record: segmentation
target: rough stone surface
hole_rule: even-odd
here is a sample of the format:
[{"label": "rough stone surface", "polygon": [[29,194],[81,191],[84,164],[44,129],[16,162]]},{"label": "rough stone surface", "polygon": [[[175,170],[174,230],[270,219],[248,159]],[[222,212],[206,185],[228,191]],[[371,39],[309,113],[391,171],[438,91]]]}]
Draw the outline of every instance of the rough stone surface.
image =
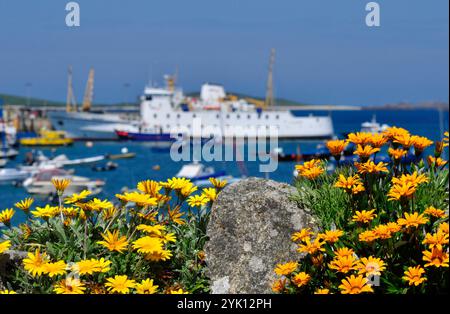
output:
[{"label": "rough stone surface", "polygon": [[27,256],[27,252],[23,252],[19,251],[9,250],[0,255],[0,290],[6,289],[7,287],[5,286],[6,282],[6,278],[10,275],[11,275],[11,270],[18,264]]},{"label": "rough stone surface", "polygon": [[308,209],[300,209],[297,204],[288,198],[295,193],[295,188],[286,184],[259,178],[249,178],[227,186],[219,195],[211,210],[211,219],[209,223],[207,233],[209,239],[205,247],[206,259],[208,267],[208,274],[211,280],[211,293],[271,293],[271,284],[276,277],[273,271],[275,264],[299,259],[299,255],[296,251],[296,245],[292,243],[290,238],[293,232],[308,227],[317,230],[316,224]]}]

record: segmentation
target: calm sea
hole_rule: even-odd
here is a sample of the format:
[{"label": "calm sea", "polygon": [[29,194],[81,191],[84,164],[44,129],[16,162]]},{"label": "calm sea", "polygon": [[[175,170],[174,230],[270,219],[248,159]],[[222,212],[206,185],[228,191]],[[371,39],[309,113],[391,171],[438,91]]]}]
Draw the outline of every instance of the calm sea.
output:
[{"label": "calm sea", "polygon": [[[119,153],[123,147],[137,154],[135,158],[115,161],[120,165],[116,170],[104,172],[95,172],[89,167],[74,167],[76,175],[105,180],[108,183],[99,197],[112,197],[124,187],[134,187],[141,180],[147,179],[164,180],[175,175],[181,167],[184,162],[175,162],[171,160],[168,150],[157,150],[147,144],[131,142],[95,142],[93,147],[86,147],[85,143],[80,142],[70,147],[57,149],[56,154],[65,154],[71,159],[98,155]],[[333,120],[336,135],[340,136],[344,132],[359,131],[362,122],[370,121],[375,114],[377,122],[406,128],[415,134],[425,136],[433,140],[442,139],[442,128],[448,131],[448,112],[444,111],[441,115],[435,110],[363,110],[361,111],[335,111],[331,113]],[[246,172],[250,176],[264,177],[264,173],[259,173],[259,162],[246,162],[240,165],[235,162],[211,162],[206,164],[213,167],[217,170],[225,170],[231,175],[240,176],[241,172]],[[10,186],[0,185],[0,210],[12,207],[16,201],[23,199],[27,194],[23,188]],[[269,175],[271,179],[284,182],[292,182],[293,162],[285,162],[279,164],[277,171]],[[321,142],[279,142],[280,145],[286,153],[296,152],[298,145],[303,153],[314,150]],[[21,148],[17,159],[9,163],[7,167],[13,167],[24,160],[25,153],[29,151],[29,148]],[[23,218],[22,213],[18,212],[14,219],[13,223],[19,223]],[[50,155],[50,149],[42,149],[46,155]],[[160,165],[160,170],[153,170],[154,165]],[[43,204],[44,200],[37,200],[36,205]]]}]

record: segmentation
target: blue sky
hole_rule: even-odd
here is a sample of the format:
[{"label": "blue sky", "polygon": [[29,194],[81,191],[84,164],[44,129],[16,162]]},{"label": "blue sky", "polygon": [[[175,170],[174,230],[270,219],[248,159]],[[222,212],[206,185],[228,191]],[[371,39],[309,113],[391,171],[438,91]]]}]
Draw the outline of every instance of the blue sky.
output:
[{"label": "blue sky", "polygon": [[200,85],[206,81],[223,83],[227,90],[261,96],[265,93],[269,52],[272,47],[277,50],[274,74],[276,96],[314,104],[371,105],[405,101],[448,101],[449,67],[449,36],[448,0],[378,0],[381,7],[381,28],[368,28],[365,24],[365,4],[370,1],[352,0],[221,0],[129,0],[79,0],[81,11],[81,27],[69,29],[65,24],[65,4],[69,1],[55,0],[0,0],[0,93],[26,95],[26,82],[31,82],[31,96],[64,101],[66,93],[66,69],[69,64],[73,65],[75,95],[81,101],[90,65],[96,69],[95,101],[111,103],[135,99],[140,93],[150,77],[162,83],[162,74],[173,72],[178,65],[180,78],[179,82],[185,91],[199,90]]}]

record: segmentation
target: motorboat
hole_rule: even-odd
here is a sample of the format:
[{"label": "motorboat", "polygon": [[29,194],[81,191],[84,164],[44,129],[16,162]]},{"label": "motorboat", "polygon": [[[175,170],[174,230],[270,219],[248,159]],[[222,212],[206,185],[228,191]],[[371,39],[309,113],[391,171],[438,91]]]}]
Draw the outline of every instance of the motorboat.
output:
[{"label": "motorboat", "polygon": [[21,182],[28,178],[30,175],[30,173],[25,171],[20,170],[13,168],[3,168],[5,169],[0,169],[0,184],[5,184],[17,182]]},{"label": "motorboat", "polygon": [[382,125],[376,121],[376,115],[373,115],[371,121],[367,121],[362,123],[361,126],[361,132],[368,132],[373,134],[382,132],[389,128],[389,125],[385,124],[382,124]]},{"label": "motorboat", "polygon": [[27,146],[67,146],[73,144],[73,139],[66,137],[66,132],[62,131],[41,130],[39,137],[35,137],[23,138],[20,139],[20,145]]},{"label": "motorboat", "polygon": [[64,154],[58,155],[52,158],[46,157],[40,150],[36,156],[31,156],[29,161],[27,161],[27,165],[19,167],[23,170],[32,172],[38,170],[52,169],[56,168],[60,168],[68,166],[87,165],[92,165],[104,160],[106,157],[103,155],[101,155],[90,157],[74,159],[70,159]]},{"label": "motorboat", "polygon": [[71,182],[64,192],[65,195],[69,195],[75,193],[79,193],[84,190],[88,190],[94,195],[100,193],[105,183],[103,180],[92,180],[86,177],[77,176],[73,175],[69,172],[62,169],[54,169],[50,170],[44,170],[39,172],[31,177],[26,179],[23,183],[23,186],[29,194],[47,195],[55,193],[55,189],[52,183],[52,179],[69,179]]},{"label": "motorboat", "polygon": [[227,175],[225,171],[217,171],[212,167],[208,167],[198,162],[194,162],[186,165],[183,165],[179,172],[176,175],[176,177],[189,179],[193,181],[207,179],[212,178],[222,177]]},{"label": "motorboat", "polygon": [[0,159],[8,158],[9,159],[14,159],[19,153],[18,151],[12,148],[6,147],[3,148],[5,149],[1,149],[0,147]]}]

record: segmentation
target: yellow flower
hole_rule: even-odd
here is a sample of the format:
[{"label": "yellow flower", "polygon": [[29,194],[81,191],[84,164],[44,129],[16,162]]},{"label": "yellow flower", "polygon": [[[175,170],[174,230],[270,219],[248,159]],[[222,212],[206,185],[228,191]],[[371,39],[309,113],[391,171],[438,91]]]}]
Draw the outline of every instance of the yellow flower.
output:
[{"label": "yellow flower", "polygon": [[377,238],[382,239],[387,239],[391,238],[392,234],[392,228],[387,226],[388,225],[379,224],[381,225],[376,226],[373,230]]},{"label": "yellow flower", "polygon": [[57,283],[54,287],[54,291],[58,294],[83,294],[86,289],[83,283],[78,279],[70,277],[63,279]]},{"label": "yellow flower", "polygon": [[33,253],[29,252],[27,256],[27,258],[22,261],[25,270],[29,272],[32,276],[39,276],[43,273],[45,269],[44,267],[48,262],[48,257],[46,253],[40,253],[40,249],[35,249],[37,250]]},{"label": "yellow flower", "polygon": [[113,206],[114,207],[107,208],[102,210],[101,214],[104,221],[107,221],[111,219],[117,214],[118,210]]},{"label": "yellow flower", "polygon": [[376,164],[371,160],[366,161],[368,162],[362,163],[355,162],[355,166],[356,166],[358,172],[362,174],[369,173],[371,174],[383,172],[389,172],[387,168],[387,163],[380,162]]},{"label": "yellow flower", "polygon": [[429,206],[429,207],[425,209],[424,214],[438,218],[446,218],[447,216],[445,213],[445,211],[440,209],[436,209],[435,207],[431,206]]},{"label": "yellow flower", "polygon": [[168,294],[189,294],[189,292],[185,292],[184,290],[180,288],[181,289],[175,290],[170,290],[170,293]]},{"label": "yellow flower", "polygon": [[276,281],[272,284],[272,291],[276,293],[280,293],[284,291],[287,283],[287,279],[285,278],[281,278],[281,279],[274,280]]},{"label": "yellow flower", "polygon": [[57,192],[61,193],[65,191],[65,190],[71,182],[71,180],[67,179],[59,179],[53,178],[51,181],[57,191]]},{"label": "yellow flower", "polygon": [[63,209],[63,213],[66,217],[73,218],[77,216],[78,214],[78,208],[72,207],[64,207]]},{"label": "yellow flower", "polygon": [[339,156],[344,150],[347,145],[346,141],[344,140],[331,140],[326,143],[326,145],[332,156]]},{"label": "yellow flower", "polygon": [[180,192],[182,196],[186,197],[190,195],[199,189],[198,188],[198,187],[193,184],[194,183],[188,182],[181,190],[180,188]]},{"label": "yellow flower", "polygon": [[174,233],[165,233],[167,234],[163,235],[160,237],[164,243],[172,242],[176,242],[176,237]]},{"label": "yellow flower", "polygon": [[363,185],[362,184],[358,184],[354,186],[353,185],[351,192],[351,193],[355,195],[361,192],[365,191],[365,189]]},{"label": "yellow flower", "polygon": [[380,276],[382,271],[384,271],[386,268],[384,261],[379,258],[374,257],[372,256],[367,257],[369,258],[365,258],[365,257],[360,259],[357,265],[358,273],[361,274],[366,274],[366,276],[376,275]]},{"label": "yellow flower", "polygon": [[430,168],[431,167],[435,166],[438,167],[442,167],[446,165],[449,162],[441,158],[440,157],[436,158],[430,155],[430,156],[427,157],[427,162]]},{"label": "yellow flower", "polygon": [[161,239],[154,237],[146,236],[141,238],[140,238],[133,242],[133,248],[137,250],[140,253],[148,254],[157,253],[161,252],[163,249],[163,244]]},{"label": "yellow flower", "polygon": [[227,182],[227,180],[221,180],[214,178],[209,178],[209,180],[213,185],[214,187],[218,189],[222,189],[226,186]]},{"label": "yellow flower", "polygon": [[193,195],[195,196],[190,196],[187,201],[188,205],[192,207],[201,207],[205,205],[209,202],[209,199],[203,195]]},{"label": "yellow flower", "polygon": [[116,293],[125,294],[129,293],[131,289],[135,287],[135,281],[133,280],[127,279],[129,278],[125,275],[117,275],[114,277],[107,278],[107,282],[105,285],[110,293]]},{"label": "yellow flower", "polygon": [[79,274],[80,275],[91,275],[95,273],[105,273],[109,271],[110,269],[111,261],[105,260],[103,257],[99,260],[96,259],[82,260],[74,264],[70,267],[71,270]]},{"label": "yellow flower", "polygon": [[438,228],[438,231],[440,231],[448,235],[449,233],[449,224],[448,222],[444,222],[440,224]]},{"label": "yellow flower", "polygon": [[149,225],[141,224],[137,226],[136,229],[139,230],[143,231],[149,234],[153,234],[157,236],[161,236],[165,230],[166,228],[164,225],[158,224],[151,226],[153,225]]},{"label": "yellow flower", "polygon": [[204,188],[202,194],[206,197],[211,201],[214,202],[217,198],[217,192],[215,188]]},{"label": "yellow flower", "polygon": [[16,212],[12,209],[6,209],[0,212],[0,223],[2,223],[7,226],[10,226],[10,220],[11,220],[15,213]]},{"label": "yellow flower", "polygon": [[4,253],[5,251],[9,250],[10,246],[11,248],[11,244],[10,240],[5,240],[7,241],[0,242],[0,254]]},{"label": "yellow flower", "polygon": [[105,241],[98,241],[97,243],[105,247],[109,250],[112,251],[116,251],[120,253],[126,249],[128,245],[128,242],[126,236],[119,237],[119,231],[117,230],[113,231],[112,233],[108,230],[105,235],[103,232],[101,235],[104,240]]},{"label": "yellow flower", "polygon": [[344,232],[341,230],[329,230],[324,233],[317,235],[326,242],[329,243],[333,243],[337,242],[342,235],[344,235]]},{"label": "yellow flower", "polygon": [[339,288],[340,289],[342,294],[358,294],[366,292],[373,292],[372,286],[368,285],[368,279],[362,276],[363,275],[356,276],[352,275],[342,280],[340,285]]},{"label": "yellow flower", "polygon": [[289,275],[294,272],[297,268],[298,267],[298,263],[296,262],[288,262],[284,264],[277,264],[275,269],[274,270],[275,273],[279,276],[285,276]]},{"label": "yellow flower", "polygon": [[387,195],[388,196],[388,200],[394,200],[407,199],[412,198],[412,197],[416,191],[416,188],[412,183],[408,182],[404,182],[399,184],[394,184],[389,191]]},{"label": "yellow flower", "polygon": [[116,197],[122,201],[135,203],[139,206],[153,206],[157,205],[157,201],[156,198],[150,197],[149,195],[145,194],[141,194],[137,192],[126,192],[122,195],[116,193]]},{"label": "yellow flower", "polygon": [[306,170],[319,167],[322,163],[322,161],[316,159],[312,159],[312,160],[305,162],[301,165],[297,165],[296,164],[295,169],[300,173]]},{"label": "yellow flower", "polygon": [[353,249],[347,248],[348,247],[344,247],[336,249],[335,253],[338,258],[353,256],[354,254],[354,253]]},{"label": "yellow flower", "polygon": [[12,290],[7,290],[8,289],[4,290],[0,290],[0,295],[3,294],[17,294],[16,292]]},{"label": "yellow flower", "polygon": [[101,200],[97,198],[95,198],[87,203],[86,202],[86,206],[91,210],[99,212],[105,209],[109,209],[113,207],[113,204],[107,200]]},{"label": "yellow flower", "polygon": [[405,212],[404,215],[405,218],[399,218],[397,221],[398,224],[407,228],[412,227],[417,227],[424,224],[428,223],[429,220],[422,214],[415,212],[411,214]]},{"label": "yellow flower", "polygon": [[357,222],[364,223],[368,223],[378,216],[375,213],[374,215],[375,209],[373,209],[368,211],[364,210],[360,211],[355,211],[355,215],[352,217],[352,221]]},{"label": "yellow flower", "polygon": [[357,188],[357,192],[360,191],[364,191],[364,187],[362,186],[362,182],[360,176],[357,174],[350,176],[346,178],[344,175],[340,174],[338,181],[334,184],[334,187],[336,187],[344,189],[347,193],[352,194],[350,193],[356,194],[353,188]]},{"label": "yellow flower", "polygon": [[314,180],[315,179],[325,172],[325,171],[323,168],[319,167],[314,167],[310,169],[306,169],[301,172],[299,172],[299,175],[306,178],[310,180]]},{"label": "yellow flower", "polygon": [[412,136],[413,145],[415,150],[416,155],[420,155],[425,149],[433,144],[433,141],[432,141],[425,137],[417,136]]},{"label": "yellow flower", "polygon": [[163,250],[156,252],[146,254],[145,257],[146,260],[158,262],[159,261],[164,261],[168,260],[172,257],[172,253],[168,250],[164,250],[163,248]]},{"label": "yellow flower", "polygon": [[397,177],[392,178],[392,183],[397,184],[402,184],[409,183],[416,187],[421,184],[429,182],[429,178],[424,174],[419,175],[417,171],[416,171],[412,174],[404,174],[399,178],[395,178]]},{"label": "yellow flower", "polygon": [[422,284],[425,280],[426,282],[427,278],[421,276],[425,273],[425,271],[421,266],[417,266],[415,267],[408,267],[408,268],[404,273],[405,276],[402,277],[403,280],[407,281],[410,286],[414,285],[415,286]]},{"label": "yellow flower", "polygon": [[400,231],[401,230],[401,226],[399,225],[395,222],[390,222],[386,224],[387,229],[392,233],[395,233]]},{"label": "yellow flower", "polygon": [[400,134],[395,136],[393,141],[394,143],[398,143],[403,146],[403,147],[405,150],[409,150],[410,148],[414,143],[414,137],[407,133],[403,133],[405,134]]},{"label": "yellow flower", "polygon": [[422,243],[423,244],[429,245],[429,249],[437,248],[437,249],[442,251],[443,249],[443,245],[448,245],[449,243],[449,235],[441,231],[439,231],[433,234],[427,233]]},{"label": "yellow flower", "polygon": [[444,131],[444,135],[443,142],[444,142],[443,146],[445,147],[449,146],[449,133],[447,130],[445,133]]},{"label": "yellow flower", "polygon": [[381,134],[372,134],[369,140],[369,145],[370,143],[372,147],[379,148],[383,146],[388,140],[388,139],[385,135]]},{"label": "yellow flower", "polygon": [[348,137],[347,141],[356,144],[354,145],[364,146],[370,143],[371,141],[372,134],[368,132],[358,132],[356,133],[352,133],[348,134],[347,139]]},{"label": "yellow flower", "polygon": [[65,203],[68,204],[73,204],[85,199],[86,198],[91,194],[91,191],[87,190],[83,190],[78,194],[75,193],[65,199]]},{"label": "yellow flower", "polygon": [[393,126],[388,128],[384,131],[383,130],[383,135],[387,137],[388,139],[392,141],[394,140],[396,136],[407,135],[409,135],[409,131],[406,130],[406,129]]},{"label": "yellow flower", "polygon": [[393,148],[389,148],[388,151],[389,156],[391,156],[391,158],[395,160],[399,160],[403,158],[407,153],[407,151],[403,149],[399,148],[395,149]]},{"label": "yellow flower", "polygon": [[368,242],[368,243],[372,242],[378,238],[375,232],[371,230],[367,230],[359,234],[359,241],[364,242]]},{"label": "yellow flower", "polygon": [[302,229],[298,232],[296,232],[292,235],[291,240],[295,242],[299,241],[303,241],[304,239],[309,238],[312,233],[310,228],[305,228],[303,229]]},{"label": "yellow flower", "polygon": [[137,188],[139,190],[145,194],[147,194],[151,196],[152,197],[156,197],[159,195],[159,191],[160,191],[162,187],[158,182],[151,180],[145,180],[147,181],[142,181],[138,183]]},{"label": "yellow flower", "polygon": [[59,212],[59,208],[56,206],[51,206],[47,204],[45,207],[37,207],[36,210],[31,212],[36,218],[41,218],[45,220],[49,220],[48,219],[56,216]]},{"label": "yellow flower", "polygon": [[424,265],[425,267],[434,266],[439,268],[440,267],[449,267],[449,257],[448,253],[445,252],[436,248],[433,248],[432,251],[423,251],[423,261],[429,262],[428,263]]},{"label": "yellow flower", "polygon": [[157,293],[158,285],[154,285],[153,280],[154,279],[146,279],[142,281],[140,282],[142,283],[138,283],[135,285],[136,293],[139,294],[153,294]]},{"label": "yellow flower", "polygon": [[296,250],[301,253],[303,253],[302,252],[311,254],[311,255],[317,252],[321,251],[325,251],[325,248],[321,247],[326,243],[324,241],[320,241],[320,238],[316,238],[312,243],[311,240],[309,238],[305,238],[304,243],[305,244],[300,244],[298,249]]},{"label": "yellow flower", "polygon": [[34,199],[32,198],[27,198],[19,202],[15,203],[15,206],[20,209],[26,213],[28,213],[30,208],[34,201]]},{"label": "yellow flower", "polygon": [[181,212],[181,208],[179,207],[175,207],[172,211],[169,207],[168,210],[168,216],[170,221],[172,221],[177,224],[181,225],[185,224],[185,220],[182,218],[184,214]]},{"label": "yellow flower", "polygon": [[374,148],[369,145],[365,146],[357,145],[357,147],[355,151],[354,150],[354,154],[359,156],[360,158],[365,159],[369,157],[373,154],[378,152],[381,150],[378,148]]},{"label": "yellow flower", "polygon": [[173,177],[172,179],[168,179],[166,183],[161,183],[164,187],[175,190],[180,190],[187,186],[189,186],[191,183],[190,179]]},{"label": "yellow flower", "polygon": [[349,271],[356,270],[357,268],[357,261],[354,255],[348,255],[350,256],[337,257],[332,260],[329,265],[329,268],[337,271],[343,273],[348,273]]},{"label": "yellow flower", "polygon": [[292,282],[298,287],[301,287],[305,285],[307,285],[311,278],[311,276],[304,272],[301,272],[297,274],[292,278]]},{"label": "yellow flower", "polygon": [[55,276],[62,275],[66,273],[67,266],[65,262],[61,260],[53,263],[47,263],[43,265],[43,272],[51,278],[52,278]]},{"label": "yellow flower", "polygon": [[324,288],[320,288],[318,289],[313,293],[316,294],[320,295],[325,294],[330,294],[330,293],[329,289]]}]

